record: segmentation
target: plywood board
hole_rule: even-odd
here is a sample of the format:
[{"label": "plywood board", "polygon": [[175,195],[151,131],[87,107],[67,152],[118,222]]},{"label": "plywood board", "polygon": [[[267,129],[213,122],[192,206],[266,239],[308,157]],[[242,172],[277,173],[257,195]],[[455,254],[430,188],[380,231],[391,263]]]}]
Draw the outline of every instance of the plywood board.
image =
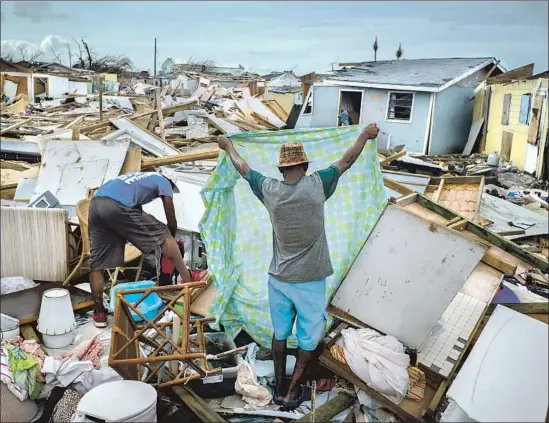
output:
[{"label": "plywood board", "polygon": [[429,222],[393,205],[388,205],[335,295],[331,304],[379,331],[394,336],[409,347],[419,348],[447,307],[458,292],[486,251],[486,247],[444,227]]},{"label": "plywood board", "polygon": [[484,118],[479,119],[475,121],[474,120],[471,126],[470,131],[467,142],[464,148],[462,155],[469,156],[472,152],[481,129],[484,122]]},{"label": "plywood board", "polygon": [[447,395],[456,401],[461,408],[473,419],[484,422],[516,422],[520,421],[545,422],[549,406],[548,347],[549,343],[547,325],[508,308],[498,305],[451,386]]},{"label": "plywood board", "polygon": [[[103,183],[118,176],[126,155],[129,144],[129,140],[114,140],[112,141],[58,141],[48,143],[41,165],[40,172],[31,202],[48,190],[54,194],[58,193],[64,189],[60,184],[64,170],[67,166],[74,166],[82,163],[95,162],[102,160],[106,160],[108,164],[106,169],[102,174]],[[75,206],[79,200],[85,198],[85,195],[80,198],[73,196],[66,197],[62,205],[68,205]],[[97,171],[89,166],[84,168],[85,172],[89,172],[98,175]],[[74,177],[78,176],[75,172]]]}]

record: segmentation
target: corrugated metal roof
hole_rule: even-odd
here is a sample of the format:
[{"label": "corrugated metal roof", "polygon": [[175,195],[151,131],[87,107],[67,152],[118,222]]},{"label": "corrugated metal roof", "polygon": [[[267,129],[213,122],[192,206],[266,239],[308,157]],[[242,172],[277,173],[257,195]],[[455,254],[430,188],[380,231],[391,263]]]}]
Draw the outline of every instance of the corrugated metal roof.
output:
[{"label": "corrugated metal roof", "polygon": [[335,71],[335,76],[330,77],[327,81],[343,81],[376,84],[383,84],[426,87],[439,87],[483,64],[494,59],[486,57],[484,58],[457,58],[435,59],[407,59],[387,61],[365,62],[359,66]]}]

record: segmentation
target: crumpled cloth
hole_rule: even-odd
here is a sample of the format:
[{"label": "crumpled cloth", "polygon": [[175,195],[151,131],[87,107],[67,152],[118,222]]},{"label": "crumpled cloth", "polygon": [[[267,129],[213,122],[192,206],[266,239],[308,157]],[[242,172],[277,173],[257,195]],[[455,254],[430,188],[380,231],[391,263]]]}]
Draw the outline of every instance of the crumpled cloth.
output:
[{"label": "crumpled cloth", "polygon": [[11,340],[10,339],[10,343],[18,346],[24,351],[29,354],[38,362],[40,371],[38,380],[42,382],[45,381],[42,372],[41,372],[46,355],[43,349],[42,345],[35,340],[26,340],[19,336]]},{"label": "crumpled cloth", "polygon": [[408,393],[406,397],[407,398],[417,401],[421,401],[424,397],[426,386],[426,377],[424,372],[420,368],[411,366],[408,369],[408,373],[410,381],[410,388]]},{"label": "crumpled cloth", "polygon": [[235,392],[243,396],[241,397],[246,403],[255,408],[263,407],[269,404],[272,399],[272,395],[268,389],[260,385],[254,373],[252,366],[247,361],[243,360],[237,374],[237,378],[235,384]]},{"label": "crumpled cloth", "polygon": [[[201,234],[208,252],[208,266],[218,294],[207,315],[216,318],[215,327],[219,329],[219,323],[230,336],[236,336],[242,328],[261,346],[270,348],[273,334],[268,304],[268,270],[272,255],[272,227],[267,210],[254,195],[248,183],[237,172],[226,152],[221,152],[217,165],[201,192],[205,207],[205,211],[200,224]],[[343,279],[380,216],[387,202],[387,198],[377,152],[377,140],[369,140],[353,167],[340,178],[335,193],[325,204],[325,227],[334,273],[327,278],[326,291],[327,299],[331,297]],[[277,167],[281,145],[286,142],[301,142],[310,160],[309,173],[326,168],[338,160],[356,140],[363,126],[358,125],[350,127],[248,132],[230,136],[235,148],[253,169],[268,177],[282,179]],[[298,345],[293,334],[288,341],[290,347]]]},{"label": "crumpled cloth", "polygon": [[46,388],[41,396],[43,399],[55,387],[67,387],[72,384],[74,389],[79,393],[84,394],[95,387],[104,383],[124,379],[110,367],[105,367],[99,370],[94,369],[94,364],[90,361],[80,361],[77,356],[72,356],[63,360],[55,359],[51,357],[46,357],[43,369],[46,375]]},{"label": "crumpled cloth", "polygon": [[103,353],[104,346],[102,341],[99,337],[95,336],[89,340],[79,345],[72,350],[61,355],[60,358],[62,360],[68,357],[77,356],[79,360],[84,361],[88,360],[92,362],[96,370],[101,368],[100,358]]},{"label": "crumpled cloth", "polygon": [[2,383],[5,383],[9,390],[21,401],[23,401],[28,398],[28,392],[24,389],[18,386],[15,382],[14,376],[9,366],[9,362],[8,351],[5,347],[2,347],[0,353],[0,379]]},{"label": "crumpled cloth", "polygon": [[9,368],[12,372],[14,381],[16,385],[28,394],[28,398],[33,399],[37,398],[43,388],[44,384],[38,380],[40,373],[39,363],[28,353],[22,350],[20,347],[9,342],[2,343],[2,349],[7,350]]},{"label": "crumpled cloth", "polygon": [[337,344],[342,347],[345,353],[345,358],[352,371],[371,388],[382,394],[396,404],[400,404],[408,392],[410,384],[408,369],[410,362],[409,356],[405,354],[403,345],[395,338],[389,335],[384,336],[373,330],[364,328],[358,329],[348,328],[343,330]]}]

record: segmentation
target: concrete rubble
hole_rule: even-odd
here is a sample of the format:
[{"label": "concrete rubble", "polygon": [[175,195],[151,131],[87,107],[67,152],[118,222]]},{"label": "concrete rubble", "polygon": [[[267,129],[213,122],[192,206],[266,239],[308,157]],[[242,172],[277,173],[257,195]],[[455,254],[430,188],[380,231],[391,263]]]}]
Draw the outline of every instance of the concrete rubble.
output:
[{"label": "concrete rubble", "polygon": [[[471,389],[464,377],[479,373],[476,357],[485,352],[496,358],[502,346],[490,347],[488,338],[500,340],[496,325],[507,310],[521,325],[541,333],[548,321],[549,273],[548,182],[522,171],[506,160],[492,166],[486,153],[430,155],[409,152],[402,146],[377,149],[388,204],[378,222],[375,239],[368,239],[357,257],[349,257],[349,269],[327,310],[334,320],[324,339],[319,363],[306,388],[306,400],[297,410],[286,410],[272,402],[274,373],[271,353],[243,331],[235,338],[211,328],[210,308],[216,301],[215,275],[210,274],[200,222],[207,209],[200,192],[216,167],[220,153],[216,137],[267,131],[294,131],[291,121],[308,106],[302,103],[312,85],[288,71],[263,76],[242,72],[237,76],[190,68],[181,69],[161,86],[155,78],[122,78],[72,70],[62,74],[41,72],[40,80],[49,80],[41,93],[20,90],[21,81],[7,71],[0,104],[2,231],[2,398],[9,397],[16,411],[12,421],[50,420],[57,421],[139,421],[139,417],[165,422],[183,419],[220,422],[277,421],[452,421],[453,416],[489,416],[462,399]],[[77,204],[108,180],[124,173],[155,170],[173,174],[181,193],[174,196],[178,225],[177,239],[185,243],[185,260],[194,274],[202,276],[197,282],[159,287],[155,281],[160,271],[156,255],[137,255],[117,270],[105,300],[110,310],[107,329],[95,329],[91,317],[92,302],[85,246],[87,222],[81,222]],[[414,338],[392,327],[386,316],[369,316],[345,294],[351,288],[359,298],[366,284],[359,267],[369,248],[385,247],[398,238],[382,225],[391,218],[403,226],[392,226],[406,242],[423,252],[416,258],[392,245],[370,272],[391,278],[393,289],[410,289],[414,294],[403,299],[408,315],[401,318],[427,322]],[[368,353],[351,348],[351,340],[371,336],[383,338],[375,348],[392,338],[406,361],[404,390],[398,394],[367,379],[351,357]],[[38,324],[48,289],[68,293],[66,331],[51,336]],[[101,407],[97,387],[110,399],[115,389],[126,389],[144,402]],[[462,251],[434,263],[438,243],[450,254],[445,238],[475,248],[475,258]],[[529,392],[521,374],[533,379],[540,393],[548,391],[527,366],[520,366],[510,382]],[[540,341],[524,335],[524,348],[515,347],[518,361],[525,347],[537,349],[531,359],[548,362]],[[162,205],[157,201],[146,205],[143,210],[165,222]],[[128,288],[147,298],[136,307],[123,301]],[[69,339],[61,348],[46,347],[44,339],[60,335]],[[411,279],[400,287],[396,268],[404,266]],[[488,391],[503,380],[493,373],[483,386]],[[12,363],[21,352],[27,365],[23,371]],[[433,276],[431,288],[414,271],[423,265],[424,279]],[[69,89],[52,89],[64,78]],[[482,397],[492,407],[497,401],[488,394]],[[296,361],[288,360],[287,375],[291,375]],[[425,317],[424,308],[437,311]],[[451,387],[456,376],[460,384]]]}]

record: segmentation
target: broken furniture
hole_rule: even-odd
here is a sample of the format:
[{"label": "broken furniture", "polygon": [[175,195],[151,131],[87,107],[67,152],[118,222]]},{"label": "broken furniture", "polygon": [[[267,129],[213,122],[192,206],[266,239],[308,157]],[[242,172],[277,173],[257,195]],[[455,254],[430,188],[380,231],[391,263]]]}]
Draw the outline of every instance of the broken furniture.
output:
[{"label": "broken furniture", "polygon": [[[76,208],[76,211],[79,222],[81,238],[80,239],[80,246],[81,252],[78,261],[74,266],[70,274],[65,280],[63,284],[67,285],[76,274],[80,270],[83,268],[83,264],[85,260],[90,258],[90,246],[88,228],[89,207],[91,200],[87,199],[78,201]],[[139,278],[143,262],[143,256],[140,250],[135,246],[126,244],[124,255],[124,262],[129,263],[140,258],[138,266],[132,267],[118,267],[113,270],[111,269],[107,269],[109,277],[110,287],[116,285],[119,272],[127,269],[137,271],[135,280],[137,281]]]},{"label": "broken furniture", "polygon": [[[126,379],[139,380],[160,387],[182,384],[195,379],[200,379],[220,373],[221,369],[208,369],[204,337],[204,325],[215,320],[213,318],[203,319],[191,319],[190,311],[191,289],[203,287],[206,282],[190,282],[182,285],[178,285],[118,291],[116,297],[109,364],[113,368]],[[175,291],[173,298],[162,307],[154,317],[149,319],[139,310],[139,306],[150,294]],[[129,294],[142,294],[141,298],[133,303],[124,297]],[[174,321],[161,321],[168,310],[174,313]],[[149,355],[140,346],[141,342],[154,350]],[[183,311],[176,303],[181,296],[183,300]],[[132,316],[133,311],[143,322],[136,322]],[[195,331],[197,335],[195,341],[190,337]],[[180,327],[176,322],[180,320]]]},{"label": "broken furniture", "polygon": [[[466,351],[474,341],[479,330],[484,324],[484,317],[505,273],[513,273],[519,267],[529,268],[534,265],[541,269],[547,269],[547,263],[524,251],[514,243],[487,230],[478,224],[466,220],[460,232],[461,236],[485,245],[486,251],[449,304],[442,315],[445,322],[443,331],[439,333],[433,332],[429,334],[417,351],[418,366],[425,372],[427,383],[424,399],[420,402],[407,399],[396,405],[368,386],[344,364],[331,357],[329,349],[336,341],[342,329],[348,326],[357,327],[369,327],[370,322],[361,321],[350,314],[364,314],[364,302],[350,310],[342,310],[330,305],[327,311],[337,319],[325,341],[327,347],[320,357],[321,364],[359,387],[394,413],[407,421],[417,421],[433,415],[437,409]],[[394,201],[396,205],[433,224],[432,229],[441,230],[442,226],[449,228],[452,221],[461,217],[455,212],[444,207],[417,193],[413,193]],[[405,257],[401,260],[397,260],[398,266],[413,266],[418,265],[417,257],[412,260]],[[381,297],[384,302],[394,299],[392,284],[387,283],[387,293]],[[432,298],[422,299],[420,305],[431,304]],[[399,246],[392,245],[382,251],[399,250]],[[413,309],[417,306],[417,301],[408,304]],[[369,239],[377,234],[375,227]],[[365,278],[371,275],[369,271],[363,273]],[[397,325],[392,328],[400,331],[401,326]],[[364,249],[370,243],[367,239]],[[372,278],[370,280],[364,287],[372,283]],[[532,304],[523,304],[531,308]],[[391,314],[384,311],[384,316]],[[389,320],[394,322],[394,315]],[[340,289],[344,286],[345,281],[341,284]],[[393,266],[387,266],[392,271]],[[352,275],[350,270],[347,277]]]},{"label": "broken furniture", "polygon": [[68,272],[68,227],[65,209],[51,209],[16,207],[1,207],[1,269],[1,277],[25,275],[33,280],[55,282],[64,280]]}]

